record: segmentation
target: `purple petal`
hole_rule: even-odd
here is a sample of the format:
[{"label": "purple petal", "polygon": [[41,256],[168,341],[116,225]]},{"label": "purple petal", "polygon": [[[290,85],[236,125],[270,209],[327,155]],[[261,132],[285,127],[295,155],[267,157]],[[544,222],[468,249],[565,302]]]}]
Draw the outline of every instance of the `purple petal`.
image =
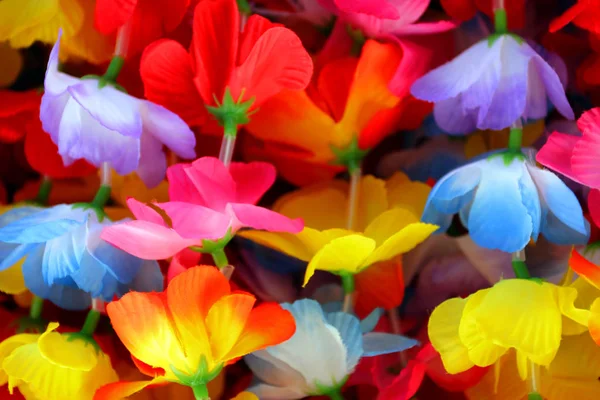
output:
[{"label": "purple petal", "polygon": [[574,119],[574,114],[565,94],[564,88],[559,77],[554,69],[549,65],[539,56],[533,58],[533,64],[544,84],[548,96],[550,100],[561,114],[566,118],[572,120]]},{"label": "purple petal", "polygon": [[192,159],[196,157],[195,149],[196,141],[195,136],[188,126],[179,116],[163,107],[148,101],[143,101],[141,107],[143,117],[144,131],[150,134],[163,143],[180,157],[187,159]]},{"label": "purple petal", "polygon": [[67,90],[69,86],[78,84],[80,80],[64,73],[58,71],[60,45],[60,41],[62,34],[62,30],[59,30],[58,38],[52,49],[48,62],[44,83],[45,92],[55,96],[63,93]]},{"label": "purple petal", "polygon": [[43,130],[49,134],[53,142],[58,145],[59,139],[59,132],[60,122],[66,105],[71,96],[67,92],[57,96],[52,95],[47,91],[42,95],[40,110],[40,118]]},{"label": "purple petal", "polygon": [[166,157],[164,152],[162,143],[152,136],[146,133],[142,135],[140,142],[140,159],[137,173],[147,187],[151,188],[157,186],[164,178],[166,173],[167,165]]},{"label": "purple petal", "polygon": [[477,126],[477,110],[464,110],[462,107],[462,95],[457,95],[459,96],[437,102],[434,106],[433,114],[435,121],[440,128],[451,134],[467,134],[476,130]]},{"label": "purple petal", "polygon": [[137,138],[141,138],[142,128],[142,119],[140,113],[140,100],[121,92],[114,88],[108,85],[100,89],[97,80],[86,80],[74,86],[69,87],[69,92],[78,103],[99,123],[105,127],[122,135]]},{"label": "purple petal", "polygon": [[63,157],[67,156],[75,159],[84,158],[94,165],[99,166],[104,162],[110,162],[117,173],[124,175],[137,170],[140,153],[140,144],[138,139],[124,136],[101,125],[73,99],[69,99],[65,108],[61,121],[59,131],[59,152]]}]

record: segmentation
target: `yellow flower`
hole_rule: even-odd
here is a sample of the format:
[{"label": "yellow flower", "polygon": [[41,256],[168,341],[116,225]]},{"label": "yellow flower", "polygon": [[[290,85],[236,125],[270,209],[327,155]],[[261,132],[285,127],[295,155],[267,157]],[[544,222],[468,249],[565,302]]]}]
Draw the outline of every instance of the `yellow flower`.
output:
[{"label": "yellow flower", "polygon": [[0,41],[8,41],[13,48],[27,48],[37,41],[53,45],[57,38],[59,28],[63,30],[62,48],[63,52],[60,56],[82,58],[92,63],[98,64],[110,60],[114,47],[114,39],[100,34],[94,27],[94,14],[95,4],[94,0],[46,0],[42,1],[30,0],[1,0],[0,5]]},{"label": "yellow flower", "polygon": [[400,174],[395,176],[388,182],[369,176],[362,178],[359,189],[355,231],[345,229],[347,218],[347,204],[348,182],[336,181],[302,189],[282,197],[274,206],[275,211],[292,218],[302,217],[305,222],[305,229],[297,235],[257,231],[249,231],[240,234],[250,239],[302,260],[309,262],[305,277],[304,285],[308,282],[316,270],[322,270],[340,274],[356,274],[377,262],[389,260],[414,248],[436,230],[437,226],[419,222],[419,217],[424,205],[429,189],[425,184],[410,181]]},{"label": "yellow flower", "polygon": [[588,310],[576,308],[574,303],[578,294],[577,289],[570,287],[558,286],[550,283],[519,279],[510,279],[501,281],[492,287],[477,292],[464,299],[456,298],[445,301],[434,310],[429,321],[428,331],[432,345],[440,354],[445,368],[449,373],[454,374],[464,371],[476,365],[482,367],[493,365],[512,348],[516,351],[516,362],[519,374],[524,381],[527,377],[530,363],[547,367],[552,363],[558,351],[563,335],[571,335],[580,334],[586,331],[590,314]]},{"label": "yellow flower", "polygon": [[[538,393],[545,399],[558,400],[587,399],[591,400],[600,398],[600,349],[587,332],[580,335],[570,336],[563,338],[556,356],[548,368],[542,367],[537,368],[537,379]],[[495,368],[490,370],[478,384],[466,390],[465,395],[470,400],[486,399],[491,400],[526,400],[530,389],[530,383],[520,379],[517,366],[515,352],[511,351],[508,355],[501,360]]]},{"label": "yellow flower", "polygon": [[0,386],[8,383],[11,394],[16,386],[26,399],[51,400],[69,399],[86,400],[92,400],[95,392],[99,387],[118,380],[118,376],[112,367],[109,357],[88,343],[82,340],[70,340],[68,336],[55,332],[60,324],[51,322],[44,334],[19,334],[11,337],[0,343]]},{"label": "yellow flower", "polygon": [[[466,158],[472,158],[489,151],[503,149],[507,147],[509,135],[509,128],[499,131],[488,130],[476,132],[468,137],[464,148]],[[526,147],[532,146],[544,132],[545,127],[544,120],[539,120],[531,124],[524,126],[523,131],[523,146]]]}]

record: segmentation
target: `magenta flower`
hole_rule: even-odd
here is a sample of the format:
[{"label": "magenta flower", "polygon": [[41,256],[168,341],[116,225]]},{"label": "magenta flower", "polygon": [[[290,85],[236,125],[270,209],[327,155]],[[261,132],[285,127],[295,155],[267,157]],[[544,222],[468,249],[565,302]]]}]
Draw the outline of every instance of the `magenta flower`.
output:
[{"label": "magenta flower", "polygon": [[128,205],[137,220],[109,227],[103,231],[102,238],[120,249],[144,259],[162,259],[169,258],[187,247],[201,248],[204,244],[204,240],[216,241],[230,238],[240,229],[246,227],[277,232],[299,233],[303,228],[303,222],[299,219],[293,220],[265,208],[255,205],[274,182],[276,175],[275,169],[272,165],[260,162],[245,163],[232,163],[228,169],[217,158],[203,157],[190,164],[177,164],[168,169],[167,174],[170,185],[169,192],[171,202],[165,203],[144,204],[134,199],[128,199]]},{"label": "magenta flower", "polygon": [[109,84],[102,86],[98,79],[79,79],[58,71],[60,39],[60,34],[49,58],[44,85],[45,92],[42,98],[40,116],[44,130],[49,133],[53,141],[57,146],[66,166],[78,159],[85,159],[94,165],[99,166],[105,162],[110,163],[117,173],[123,175],[136,171],[142,180],[149,186],[155,186],[164,178],[167,166],[166,157],[163,150],[163,144],[181,157],[189,159],[195,157],[195,135],[180,117],[157,104],[130,96]]}]

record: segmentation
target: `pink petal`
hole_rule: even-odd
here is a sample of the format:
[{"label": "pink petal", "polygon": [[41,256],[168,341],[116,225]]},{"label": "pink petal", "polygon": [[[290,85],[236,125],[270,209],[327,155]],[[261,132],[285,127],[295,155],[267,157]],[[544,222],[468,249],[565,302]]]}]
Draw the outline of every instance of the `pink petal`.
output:
[{"label": "pink petal", "polygon": [[303,230],[304,224],[301,219],[291,219],[280,214],[262,207],[247,204],[232,203],[228,205],[237,218],[244,227],[275,232],[281,232],[298,233]]},{"label": "pink petal", "polygon": [[571,162],[573,173],[578,179],[578,181],[592,188],[600,188],[600,108],[595,108],[582,114],[577,123],[583,134],[582,138],[575,145]]},{"label": "pink petal", "polygon": [[402,50],[403,54],[397,69],[389,84],[389,88],[396,96],[401,97],[408,95],[412,84],[428,70],[430,70],[432,58],[434,54],[432,50],[413,41],[405,39],[399,39],[393,36],[389,38],[396,43]]},{"label": "pink petal", "polygon": [[206,206],[218,211],[224,211],[226,204],[235,200],[235,183],[231,175],[228,170],[219,159],[212,157],[202,157],[185,168],[185,172],[195,186],[197,191],[202,198],[203,202]]},{"label": "pink petal", "polygon": [[150,207],[143,203],[133,198],[127,198],[127,205],[134,216],[137,220],[141,220],[146,221],[165,227],[167,227],[163,218],[154,210]]},{"label": "pink petal", "polygon": [[101,235],[102,239],[128,253],[140,258],[148,260],[154,260],[167,259],[182,250],[192,245],[199,244],[197,239],[184,239],[174,230],[151,222],[139,220],[136,220],[110,226],[104,229]]},{"label": "pink petal", "polygon": [[172,201],[182,201],[201,205],[205,205],[202,197],[199,193],[198,190],[186,173],[185,168],[189,166],[186,164],[175,164],[167,169],[167,177],[169,184],[169,199]]},{"label": "pink petal", "polygon": [[236,185],[236,203],[242,203],[255,204],[273,184],[276,178],[276,170],[273,165],[265,162],[239,163],[230,164],[229,171]]},{"label": "pink petal", "polygon": [[578,181],[571,167],[571,160],[576,143],[581,139],[581,137],[557,132],[553,132],[550,136],[547,141],[537,154],[536,157],[537,162],[552,170],[568,177],[571,179]]},{"label": "pink petal", "polygon": [[[416,0],[393,1],[391,2],[387,0],[335,0],[335,4],[341,11],[351,13],[360,13],[379,18],[392,19],[397,19],[402,16],[400,12],[405,4],[412,3],[425,4],[425,9],[430,1],[428,0],[424,1]],[[417,17],[418,18],[422,14],[423,10]],[[392,4],[394,3],[402,3],[400,4]]]},{"label": "pink petal", "polygon": [[167,276],[167,282],[169,282],[176,276],[185,271],[189,268],[199,265],[203,265],[202,260],[203,253],[196,252],[190,249],[185,249],[175,255],[174,255],[169,265]]},{"label": "pink petal", "polygon": [[164,203],[155,203],[156,206],[164,210],[167,215],[171,220],[172,226],[175,231],[184,238],[203,239],[219,239],[225,236],[231,224],[231,218],[227,215],[206,207],[194,204],[183,202],[168,202]]},{"label": "pink petal", "polygon": [[600,228],[600,189],[596,189],[590,191],[588,198],[588,206],[590,213],[590,215],[595,225]]},{"label": "pink petal", "polygon": [[460,24],[450,21],[437,21],[435,22],[421,23],[399,26],[388,33],[393,33],[399,35],[421,35],[439,33],[448,31],[456,28]]}]

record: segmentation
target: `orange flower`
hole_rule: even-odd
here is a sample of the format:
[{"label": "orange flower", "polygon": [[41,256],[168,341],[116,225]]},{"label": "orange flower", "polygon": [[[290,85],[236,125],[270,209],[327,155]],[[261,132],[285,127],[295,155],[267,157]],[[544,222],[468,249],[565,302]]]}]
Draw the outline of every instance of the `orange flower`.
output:
[{"label": "orange flower", "polygon": [[331,177],[342,168],[332,169],[329,164],[337,159],[341,163],[359,161],[366,151],[375,146],[388,135],[398,130],[416,128],[430,110],[430,106],[411,97],[396,97],[387,86],[403,59],[402,50],[394,44],[385,44],[370,40],[365,43],[360,58],[348,57],[334,60],[323,67],[314,84],[304,91],[285,90],[264,103],[248,124],[247,129],[257,138],[263,141],[265,152],[269,153],[284,177],[294,183],[303,185],[309,183],[304,176],[304,168],[297,168],[299,162],[328,167],[327,176]]},{"label": "orange flower", "polygon": [[228,280],[213,266],[198,266],[190,269],[174,278],[163,293],[145,293],[131,292],[107,306],[107,311],[117,335],[132,354],[140,371],[155,378],[151,380],[134,382],[119,382],[105,386],[96,393],[96,400],[125,398],[152,384],[162,384],[170,381],[191,387],[199,399],[207,396],[206,384],[220,373],[223,367],[234,362],[244,355],[282,342],[290,338],[295,332],[295,323],[292,315],[276,304],[266,303],[252,309],[256,300],[253,295],[243,292],[231,292]]}]

